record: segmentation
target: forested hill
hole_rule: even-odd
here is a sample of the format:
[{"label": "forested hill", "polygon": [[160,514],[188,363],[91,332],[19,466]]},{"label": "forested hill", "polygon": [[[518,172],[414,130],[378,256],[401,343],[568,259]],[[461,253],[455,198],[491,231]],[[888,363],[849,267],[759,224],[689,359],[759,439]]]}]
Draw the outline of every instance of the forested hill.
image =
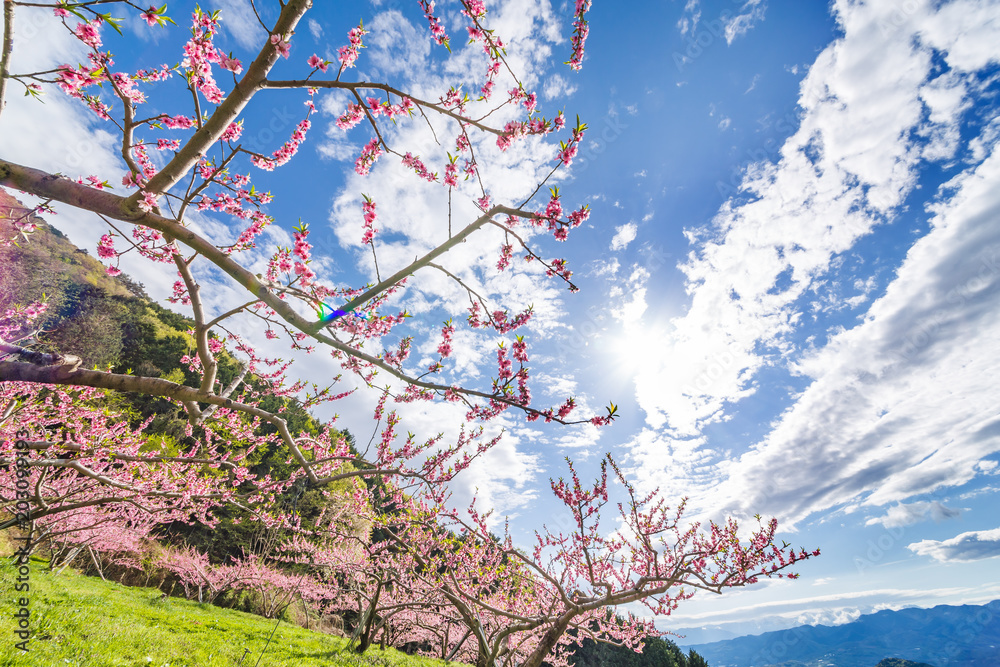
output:
[{"label": "forested hill", "polygon": [[[78,355],[86,367],[161,378],[197,387],[199,378],[180,362],[180,357],[193,350],[194,341],[187,333],[194,322],[149,300],[142,286],[125,275],[108,276],[102,263],[74,245],[61,232],[41,218],[31,216],[38,229],[14,245],[0,248],[0,309],[45,299],[49,309],[39,322],[42,332],[31,347],[39,351]],[[642,653],[586,640],[570,661],[578,667],[707,667],[708,663],[694,651],[683,652],[672,642],[655,638],[647,640]],[[219,512],[220,523],[211,531],[198,526],[172,525],[160,535],[165,540],[182,539],[219,562],[253,548],[253,523],[240,512],[225,510]],[[182,439],[185,423],[176,406],[163,399],[132,394],[116,407],[136,423],[156,415],[147,433],[165,441]],[[15,236],[9,220],[26,214],[28,209],[0,187],[0,238]],[[321,422],[293,403],[280,398],[290,431],[318,432]],[[262,447],[254,453],[255,472],[272,472],[290,457],[280,445],[269,451]],[[298,506],[303,518],[318,513],[326,502],[315,489],[302,496]],[[224,354],[219,356],[219,379],[225,386],[236,374],[236,362]],[[266,398],[265,409],[276,410],[280,399]],[[228,601],[231,606],[242,608],[237,601]]]}]

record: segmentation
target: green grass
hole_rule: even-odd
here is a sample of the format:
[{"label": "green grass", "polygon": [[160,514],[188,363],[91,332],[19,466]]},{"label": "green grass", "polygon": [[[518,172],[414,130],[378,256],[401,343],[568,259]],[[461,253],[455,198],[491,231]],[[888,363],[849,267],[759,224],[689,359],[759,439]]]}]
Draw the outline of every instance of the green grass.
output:
[{"label": "green grass", "polygon": [[[27,654],[15,648],[14,621],[16,598],[27,594],[14,592],[14,571],[10,557],[4,557],[0,569],[0,666],[28,667],[103,666],[182,667],[254,667],[276,622],[249,614],[175,598],[161,601],[158,589],[128,587],[77,574],[68,569],[58,576],[49,573],[44,561],[32,559],[30,581],[31,637]],[[257,667],[435,667],[452,663],[409,656],[391,649],[384,652],[374,648],[359,657],[346,649],[346,640],[281,622]]]}]

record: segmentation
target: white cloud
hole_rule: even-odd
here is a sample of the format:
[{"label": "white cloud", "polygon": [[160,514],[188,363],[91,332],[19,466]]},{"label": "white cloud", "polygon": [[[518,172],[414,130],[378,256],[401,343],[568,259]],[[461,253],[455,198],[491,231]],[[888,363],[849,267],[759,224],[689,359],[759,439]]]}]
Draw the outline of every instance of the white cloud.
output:
[{"label": "white cloud", "polygon": [[683,14],[677,23],[677,27],[683,36],[693,32],[697,26],[701,16],[700,6],[700,0],[688,0],[685,5]]},{"label": "white cloud", "polygon": [[578,87],[570,82],[562,74],[555,74],[549,77],[543,89],[543,95],[546,100],[556,100],[568,97],[575,93]]},{"label": "white cloud", "polygon": [[262,46],[267,38],[267,33],[257,20],[255,11],[249,0],[212,0],[208,3],[209,8],[221,10],[222,23],[223,29],[231,35],[241,47],[256,53]]},{"label": "white cloud", "polygon": [[[717,513],[776,514],[787,528],[815,513],[851,501],[872,507],[900,503],[917,494],[967,482],[979,474],[978,462],[1000,448],[994,406],[1000,402],[1000,361],[993,352],[1000,330],[996,305],[1000,300],[1000,230],[988,222],[1000,214],[1000,158],[995,154],[942,189],[929,233],[915,244],[883,297],[874,303],[860,326],[832,335],[829,344],[790,367],[812,380],[761,441],[736,459],[724,460],[702,449],[704,426],[731,418],[733,406],[758,391],[757,374],[766,367],[786,365],[803,352],[790,334],[800,331],[811,294],[838,266],[837,258],[894,213],[914,187],[924,160],[950,157],[954,150],[924,151],[925,137],[942,147],[969,101],[976,70],[999,58],[1000,25],[990,33],[972,22],[983,16],[968,6],[968,17],[950,5],[944,14],[924,2],[893,34],[883,35],[879,27],[892,9],[878,5],[837,2],[835,9],[845,35],[821,52],[801,87],[802,125],[781,150],[779,162],[754,165],[747,170],[739,195],[722,206],[711,227],[686,232],[695,249],[683,265],[691,305],[646,351],[635,381],[635,395],[649,426],[631,445],[632,471],[651,487],[670,483],[693,494],[697,506]],[[955,44],[962,34],[962,55],[948,60],[957,70],[943,78],[934,68],[931,46]],[[995,150],[993,144],[979,144],[984,156]]]},{"label": "white cloud", "polygon": [[314,39],[318,41],[322,37],[323,33],[323,29],[321,24],[314,19],[310,18],[307,22],[308,28],[310,32]]},{"label": "white cloud", "polygon": [[938,522],[947,519],[956,518],[961,515],[961,510],[947,507],[939,502],[932,502],[900,503],[890,508],[884,516],[870,519],[866,522],[866,525],[880,524],[887,528],[893,528],[911,525],[922,521],[929,517]]},{"label": "white cloud", "polygon": [[[724,407],[755,392],[754,375],[777,355],[789,353],[787,335],[798,327],[800,315],[793,306],[830,269],[832,260],[883,221],[913,188],[922,155],[918,141],[908,138],[912,130],[944,126],[965,107],[960,97],[943,95],[936,103],[937,115],[922,122],[923,99],[933,78],[930,49],[914,49],[912,35],[934,20],[933,14],[910,17],[911,25],[888,40],[874,38],[888,8],[843,4],[836,7],[846,34],[821,53],[802,84],[800,103],[804,113],[799,130],[785,143],[778,162],[752,165],[745,175],[741,193],[755,200],[745,205],[731,199],[721,208],[711,227],[686,232],[695,249],[683,267],[691,300],[687,313],[676,320],[636,385],[636,397],[652,426],[668,425],[681,434],[695,434],[702,425],[722,416]],[[996,43],[984,36],[979,48]],[[668,385],[660,381],[668,374],[674,381]],[[954,105],[948,116],[946,99]]]},{"label": "white cloud", "polygon": [[[795,368],[815,379],[762,443],[735,463],[722,465],[734,479],[727,505],[730,509],[755,507],[794,522],[854,498],[871,507],[901,502],[912,496],[966,483],[982,471],[979,461],[1000,449],[1000,426],[993,408],[1000,400],[1000,390],[995,381],[1000,369],[993,342],[1000,333],[1000,315],[996,306],[1000,292],[1000,230],[988,222],[1000,214],[1000,156],[996,152],[979,167],[956,178],[945,190],[954,193],[949,201],[935,205],[931,232],[914,244],[885,295],[873,304],[861,325],[833,337],[827,346],[806,358]],[[881,522],[901,524],[905,510],[892,510]]]},{"label": "white cloud", "polygon": [[755,27],[758,23],[764,20],[765,13],[767,6],[765,0],[747,0],[740,9],[739,13],[734,16],[724,19],[724,30],[727,43],[731,45],[736,38],[745,34]]},{"label": "white cloud", "polygon": [[612,251],[624,250],[637,236],[637,226],[634,222],[630,222],[616,227],[616,233],[612,239],[610,247]]},{"label": "white cloud", "polygon": [[929,556],[940,562],[964,562],[1000,556],[1000,528],[991,530],[966,532],[944,541],[931,540],[927,539],[908,545],[908,549],[919,555]]}]

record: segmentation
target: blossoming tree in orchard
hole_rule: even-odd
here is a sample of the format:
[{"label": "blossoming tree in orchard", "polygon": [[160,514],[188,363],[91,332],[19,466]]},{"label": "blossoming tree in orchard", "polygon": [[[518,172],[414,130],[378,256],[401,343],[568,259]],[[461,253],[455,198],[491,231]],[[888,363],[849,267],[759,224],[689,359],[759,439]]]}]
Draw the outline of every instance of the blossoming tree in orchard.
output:
[{"label": "blossoming tree in orchard", "polygon": [[[671,509],[658,491],[640,496],[609,455],[601,464],[601,475],[592,486],[583,485],[570,462],[571,481],[551,481],[551,487],[569,516],[560,529],[543,528],[530,554],[516,547],[508,532],[498,539],[487,529],[487,516],[470,507],[465,514],[410,502],[408,522],[385,526],[393,541],[415,561],[414,579],[439,595],[424,605],[426,616],[461,620],[469,633],[454,639],[450,652],[479,667],[565,665],[572,645],[586,637],[639,649],[644,638],[659,634],[650,620],[627,614],[624,618],[611,611],[631,603],[642,603],[653,616],[667,616],[698,590],[721,593],[726,589],[756,583],[761,577],[798,578],[786,568],[820,553],[774,546],[777,521],[762,523],[748,536],[742,536],[734,519],[720,525],[711,521],[705,531],[681,523],[685,503]],[[625,502],[616,504],[617,523],[602,522],[601,511],[609,504],[609,466],[624,491]]]},{"label": "blossoming tree in orchard", "polygon": [[[57,517],[84,531],[103,526],[140,530],[137,514],[212,524],[212,508],[231,502],[257,512],[259,520],[295,527],[295,513],[273,510],[295,485],[321,487],[336,479],[380,476],[392,490],[411,485],[398,504],[414,508],[385,523],[396,551],[372,551],[358,577],[369,642],[379,625],[402,641],[441,640],[441,654],[464,656],[482,666],[536,664],[569,641],[568,630],[634,645],[653,627],[632,618],[623,625],[608,615],[608,607],[645,601],[654,613],[668,613],[696,588],[716,591],[753,582],[805,556],[773,547],[774,523],[761,528],[744,547],[733,524],[681,531],[658,495],[639,498],[615,468],[631,502],[620,510],[624,527],[605,538],[596,513],[607,499],[607,478],[588,491],[578,483],[552,485],[574,517],[566,533],[544,533],[530,557],[515,549],[509,535],[495,542],[473,508],[469,521],[446,509],[446,484],[494,443],[475,428],[452,442],[397,437],[398,418],[387,403],[438,400],[463,404],[467,421],[486,421],[514,408],[531,420],[608,425],[616,413],[576,418],[574,398],[548,408],[531,402],[528,343],[519,333],[534,315],[530,307],[513,312],[446,263],[451,250],[492,230],[500,240],[483,270],[520,271],[515,254],[540,269],[531,279],[554,278],[576,291],[566,260],[548,255],[535,242],[547,235],[561,242],[588,218],[589,209],[567,207],[551,179],[572,164],[587,127],[579,122],[568,128],[562,112],[546,118],[509,64],[504,39],[494,32],[483,1],[460,0],[455,14],[482,60],[483,74],[472,92],[455,85],[421,96],[394,84],[352,78],[368,33],[363,23],[345,28],[335,63],[301,50],[297,28],[312,8],[311,0],[277,2],[272,24],[254,16],[268,34],[255,53],[225,54],[214,44],[223,16],[195,9],[178,64],[121,72],[106,45],[126,11],[172,34],[167,9],[103,0],[50,3],[4,1],[5,31],[0,69],[0,130],[4,98],[17,85],[29,95],[67,94],[119,136],[119,152],[127,174],[114,188],[102,174],[53,174],[0,157],[0,184],[30,194],[46,209],[54,202],[91,213],[107,225],[95,247],[112,275],[127,252],[177,271],[171,300],[191,313],[193,350],[183,361],[200,377],[196,387],[155,377],[82,369],[79,357],[34,352],[26,322],[39,310],[6,312],[12,323],[0,332],[0,457],[7,466],[18,457],[17,440],[40,452],[24,468],[39,530],[54,530]],[[361,177],[378,178],[381,162],[395,159],[416,178],[448,194],[439,222],[442,242],[412,261],[390,266],[378,253],[379,201],[357,192],[358,239],[371,248],[376,281],[364,286],[334,286],[315,270],[312,233],[305,223],[294,226],[292,247],[269,248],[257,264],[254,250],[269,224],[291,228],[294,211],[277,219],[267,213],[272,197],[262,186],[275,169],[285,169],[314,129],[315,96],[323,89],[348,97],[334,125],[363,142],[353,169]],[[265,358],[237,332],[239,320],[247,320],[298,350],[324,351],[381,396],[375,415],[382,433],[372,455],[360,460],[335,433],[293,434],[279,412],[262,409],[250,377],[307,408],[345,396],[304,382],[285,383],[290,365]],[[474,388],[448,379],[459,326],[448,320],[432,338],[438,357],[428,366],[412,362],[408,313],[391,306],[415,274],[439,274],[469,299],[466,327],[497,334],[496,373],[490,386]],[[21,6],[47,7],[88,51],[87,62],[36,72],[11,71],[16,21]],[[143,435],[123,429],[107,414],[100,390],[155,395],[173,400],[189,422],[183,451],[150,450]],[[518,201],[499,201],[480,163],[488,150],[502,154],[515,146],[528,146],[548,162],[532,192]],[[278,92],[304,100],[303,117],[283,144],[262,151],[240,141],[258,95]],[[249,452],[279,440],[298,467],[286,478],[252,475],[245,464]],[[434,156],[415,155],[392,128],[414,123],[429,126],[440,148]],[[201,287],[220,274],[242,298],[223,312],[210,312]],[[588,0],[573,5],[570,68],[580,68],[587,34]],[[418,0],[417,9],[439,48],[451,50],[448,32],[435,3]],[[197,230],[199,214],[225,220],[234,242],[219,245]],[[41,429],[65,424],[79,435],[72,445],[48,443]],[[6,243],[32,232],[31,216],[13,216]],[[283,58],[301,68],[298,78],[279,79],[271,74]],[[223,383],[219,360],[238,358],[242,369]],[[166,98],[170,108],[154,107],[146,95]],[[3,508],[10,512],[15,496],[4,495]],[[275,435],[260,435],[262,423],[272,425]],[[433,631],[419,626],[428,619],[436,619]],[[464,633],[440,629],[462,623]]]},{"label": "blossoming tree in orchard", "polygon": [[[508,350],[500,344],[497,377],[491,387],[478,389],[431,379],[444,370],[453,350],[454,324],[442,327],[438,360],[426,369],[407,363],[413,336],[399,335],[408,313],[390,311],[386,301],[417,271],[440,271],[456,281],[470,298],[468,327],[509,335],[532,319],[531,308],[511,315],[441,264],[442,255],[486,227],[502,229],[506,241],[498,249],[497,267],[508,268],[516,245],[549,274],[575,289],[564,260],[544,258],[530,246],[521,228],[541,229],[561,240],[588,217],[587,208],[565,212],[555,189],[546,203],[492,203],[476,164],[476,152],[484,142],[494,142],[501,150],[532,137],[540,151],[550,151],[552,168],[539,187],[558,169],[571,164],[585,127],[579,124],[557,148],[543,139],[564,130],[563,115],[548,120],[536,113],[536,96],[524,90],[506,64],[503,41],[488,28],[482,2],[462,3],[469,35],[484,48],[485,81],[475,102],[456,87],[443,91],[437,99],[423,100],[387,84],[348,80],[367,35],[362,25],[349,29],[336,64],[303,53],[301,80],[273,80],[268,76],[278,59],[291,57],[296,27],[313,5],[306,0],[283,3],[263,45],[245,67],[239,58],[221,53],[213,43],[222,17],[195,9],[181,65],[120,73],[103,41],[120,20],[108,12],[110,5],[129,12],[136,4],[99,2],[53,3],[51,11],[89,51],[87,63],[24,74],[9,70],[18,2],[4,2],[6,32],[1,73],[5,88],[16,82],[35,95],[56,87],[121,133],[120,153],[127,169],[123,195],[98,176],[67,178],[0,159],[0,183],[43,199],[42,210],[55,201],[98,215],[109,227],[96,246],[110,273],[116,273],[120,253],[133,252],[176,269],[173,301],[191,309],[197,351],[186,360],[202,375],[195,388],[160,379],[82,369],[78,360],[65,356],[33,357],[28,350],[8,345],[0,365],[0,380],[99,388],[169,397],[181,403],[192,426],[200,427],[231,409],[272,424],[312,485],[321,483],[322,473],[310,463],[282,418],[233,397],[244,376],[223,387],[218,380],[218,356],[228,343],[247,360],[246,373],[262,374],[260,357],[230,327],[234,317],[255,319],[271,339],[286,335],[294,349],[323,346],[348,370],[372,385],[380,373],[405,387],[392,393],[394,401],[441,399],[466,403],[468,419],[488,419],[513,406],[533,419],[571,423],[574,399],[548,409],[532,406],[529,385],[527,345],[520,339]],[[276,248],[261,274],[240,261],[273,219],[261,209],[272,201],[241,169],[269,172],[290,162],[312,127],[313,95],[320,88],[344,90],[353,97],[336,124],[346,132],[363,123],[372,137],[357,159],[356,172],[366,175],[383,155],[396,156],[414,175],[478,202],[480,213],[436,248],[372,286],[338,289],[323,283],[311,267],[310,233],[304,224],[295,228],[293,248]],[[285,143],[266,155],[240,145],[243,117],[259,92],[299,88],[306,99],[305,116]],[[443,136],[452,135],[457,156],[448,160],[441,178],[420,159],[386,139],[385,124],[433,121]],[[215,316],[206,311],[198,274],[220,269],[245,295],[245,301]],[[193,211],[213,211],[228,218],[237,240],[220,248],[188,224]],[[377,201],[358,195],[364,240],[375,252]],[[165,85],[188,94],[169,98],[178,108],[165,112],[147,111],[147,93]],[[587,3],[577,3],[572,67],[581,65]],[[306,392],[304,382],[283,389],[302,398],[304,407],[335,398],[329,387]],[[501,107],[522,109],[523,118],[495,128],[478,119]],[[430,2],[420,5],[436,42],[447,47],[449,40]],[[139,12],[149,25],[169,27],[165,6]],[[398,345],[374,354],[364,347],[397,335]],[[493,87],[505,76],[514,82],[501,101],[494,96]],[[480,189],[458,186],[459,159],[463,170]],[[29,215],[13,220],[21,234],[31,233]],[[607,424],[614,414],[576,421]],[[404,459],[421,454],[409,442]],[[451,205],[441,218],[451,230]],[[223,83],[222,74],[231,75],[232,86]],[[153,161],[153,150],[169,159]]]},{"label": "blossoming tree in orchard", "polygon": [[[112,4],[127,12],[136,4],[100,2],[52,3],[52,11],[89,51],[88,62],[43,72],[21,73],[9,71],[18,2],[4,2],[6,32],[1,80],[39,96],[47,85],[81,101],[81,112],[95,114],[121,133],[120,153],[127,169],[122,194],[97,175],[72,179],[0,159],[0,183],[43,199],[42,210],[55,201],[93,213],[109,225],[96,246],[110,273],[116,273],[120,253],[135,252],[151,261],[170,264],[178,274],[172,301],[190,308],[197,351],[186,360],[202,375],[197,388],[162,379],[82,369],[78,360],[66,356],[32,357],[27,350],[8,345],[0,365],[0,380],[99,388],[169,397],[181,403],[193,427],[219,417],[221,407],[271,422],[312,486],[322,479],[280,417],[232,397],[243,375],[224,388],[218,378],[218,356],[227,343],[246,359],[246,372],[261,373],[259,356],[230,326],[234,317],[255,319],[271,339],[286,335],[294,349],[323,347],[347,369],[372,386],[378,373],[398,383],[394,401],[430,400],[436,397],[467,404],[467,419],[489,419],[512,407],[549,422],[607,424],[615,414],[571,421],[574,399],[547,409],[531,405],[527,345],[522,339],[498,350],[498,374],[491,387],[478,389],[432,379],[443,372],[453,351],[454,323],[442,327],[438,361],[423,369],[408,363],[413,337],[399,334],[409,313],[390,310],[386,302],[417,271],[442,271],[469,295],[468,327],[509,335],[532,319],[531,308],[513,314],[495,305],[440,262],[448,251],[488,226],[502,230],[505,240],[498,249],[497,267],[507,270],[516,247],[574,290],[565,260],[542,258],[520,229],[541,229],[561,240],[588,217],[586,207],[566,212],[555,189],[545,204],[534,204],[535,194],[519,204],[492,203],[476,164],[476,151],[487,141],[505,150],[516,141],[534,140],[538,151],[550,151],[552,167],[537,188],[536,195],[555,171],[570,164],[586,129],[579,123],[556,148],[544,138],[565,131],[562,113],[549,120],[536,113],[536,96],[524,90],[506,64],[503,41],[488,28],[482,2],[462,3],[470,37],[483,46],[486,74],[477,102],[454,86],[428,101],[386,84],[348,79],[367,34],[362,24],[349,30],[336,64],[303,54],[301,80],[273,80],[268,76],[278,59],[291,57],[296,27],[313,5],[307,0],[283,3],[263,45],[245,67],[239,58],[221,53],[213,44],[221,16],[195,10],[181,65],[120,73],[103,41],[120,20],[107,11]],[[372,136],[356,161],[356,172],[366,175],[383,155],[395,156],[419,178],[440,184],[451,195],[474,198],[482,211],[452,234],[452,207],[440,214],[449,231],[447,241],[373,285],[356,288],[328,286],[311,268],[310,232],[304,224],[295,228],[293,248],[276,248],[261,274],[239,260],[273,220],[262,208],[272,200],[242,169],[270,171],[288,164],[308,135],[315,107],[311,98],[319,88],[343,90],[353,97],[336,124],[346,132],[363,123]],[[266,155],[240,145],[243,117],[257,94],[280,89],[300,89],[307,102],[304,117],[285,143]],[[418,157],[387,140],[385,124],[433,121],[443,136],[453,136],[455,155],[444,165],[443,179]],[[214,316],[206,311],[198,274],[220,269],[245,296],[244,302]],[[193,229],[188,220],[195,210],[226,215],[237,239],[221,248]],[[167,112],[146,111],[146,93],[164,85],[188,93],[169,98],[180,107]],[[364,241],[375,251],[377,202],[359,194]],[[589,3],[577,3],[572,67],[580,66]],[[303,382],[283,390],[302,397],[305,407],[336,398],[329,387],[307,391]],[[524,116],[495,129],[482,120],[491,108],[520,108]],[[445,46],[450,42],[430,2],[420,4],[436,42]],[[166,7],[139,12],[147,24],[168,27]],[[514,82],[502,101],[494,97],[493,86],[505,76]],[[376,353],[365,348],[395,335],[399,344]],[[458,160],[471,183],[478,183],[478,193],[458,184]],[[28,215],[13,220],[22,235],[30,233]],[[158,168],[151,152],[170,157]],[[222,74],[230,75],[232,86],[223,83]]]}]

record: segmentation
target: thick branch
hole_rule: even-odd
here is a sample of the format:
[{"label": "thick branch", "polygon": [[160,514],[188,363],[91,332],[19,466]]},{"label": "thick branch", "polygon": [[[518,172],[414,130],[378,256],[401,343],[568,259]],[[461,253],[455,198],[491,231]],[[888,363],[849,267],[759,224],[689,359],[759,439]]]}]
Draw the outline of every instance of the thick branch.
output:
[{"label": "thick branch", "polygon": [[[235,121],[254,95],[263,88],[267,75],[280,56],[276,48],[268,41],[264,45],[244,76],[206,122],[195,133],[169,163],[150,179],[144,190],[159,194],[167,191],[181,180],[219,139],[231,123]],[[291,35],[299,21],[312,4],[312,0],[288,0],[274,26],[272,33],[280,36]],[[136,192],[130,199],[134,203],[141,196]]]},{"label": "thick branch", "polygon": [[4,14],[5,24],[2,49],[2,55],[0,55],[0,113],[1,115],[6,103],[6,91],[9,74],[10,55],[12,51],[13,43],[14,0],[4,0]]},{"label": "thick branch", "polygon": [[[498,401],[521,409],[530,414],[543,414],[538,410],[521,405],[517,400],[501,395],[419,380],[381,360],[320,332],[327,322],[313,322],[298,314],[290,304],[281,299],[249,271],[212,243],[176,221],[151,212],[142,212],[133,201],[105,191],[98,190],[46,172],[0,159],[0,183],[37,196],[61,202],[111,218],[154,229],[198,252],[268,306],[291,326],[321,342],[380,369],[409,384],[432,391],[444,392],[450,389],[457,393]],[[454,237],[351,301],[341,309],[349,310],[373,297],[434,260],[489,222],[496,214],[525,215],[523,211],[496,204]],[[562,424],[583,422],[567,422],[558,418],[551,419]]]},{"label": "thick branch", "polygon": [[203,402],[235,410],[260,418],[273,424],[314,485],[317,481],[317,477],[289,432],[285,420],[262,409],[158,378],[140,377],[80,369],[76,370],[65,365],[40,367],[29,363],[9,362],[0,362],[0,381],[15,381],[76,386],[87,386],[125,392],[134,392],[148,395],[169,397],[181,401]]}]

